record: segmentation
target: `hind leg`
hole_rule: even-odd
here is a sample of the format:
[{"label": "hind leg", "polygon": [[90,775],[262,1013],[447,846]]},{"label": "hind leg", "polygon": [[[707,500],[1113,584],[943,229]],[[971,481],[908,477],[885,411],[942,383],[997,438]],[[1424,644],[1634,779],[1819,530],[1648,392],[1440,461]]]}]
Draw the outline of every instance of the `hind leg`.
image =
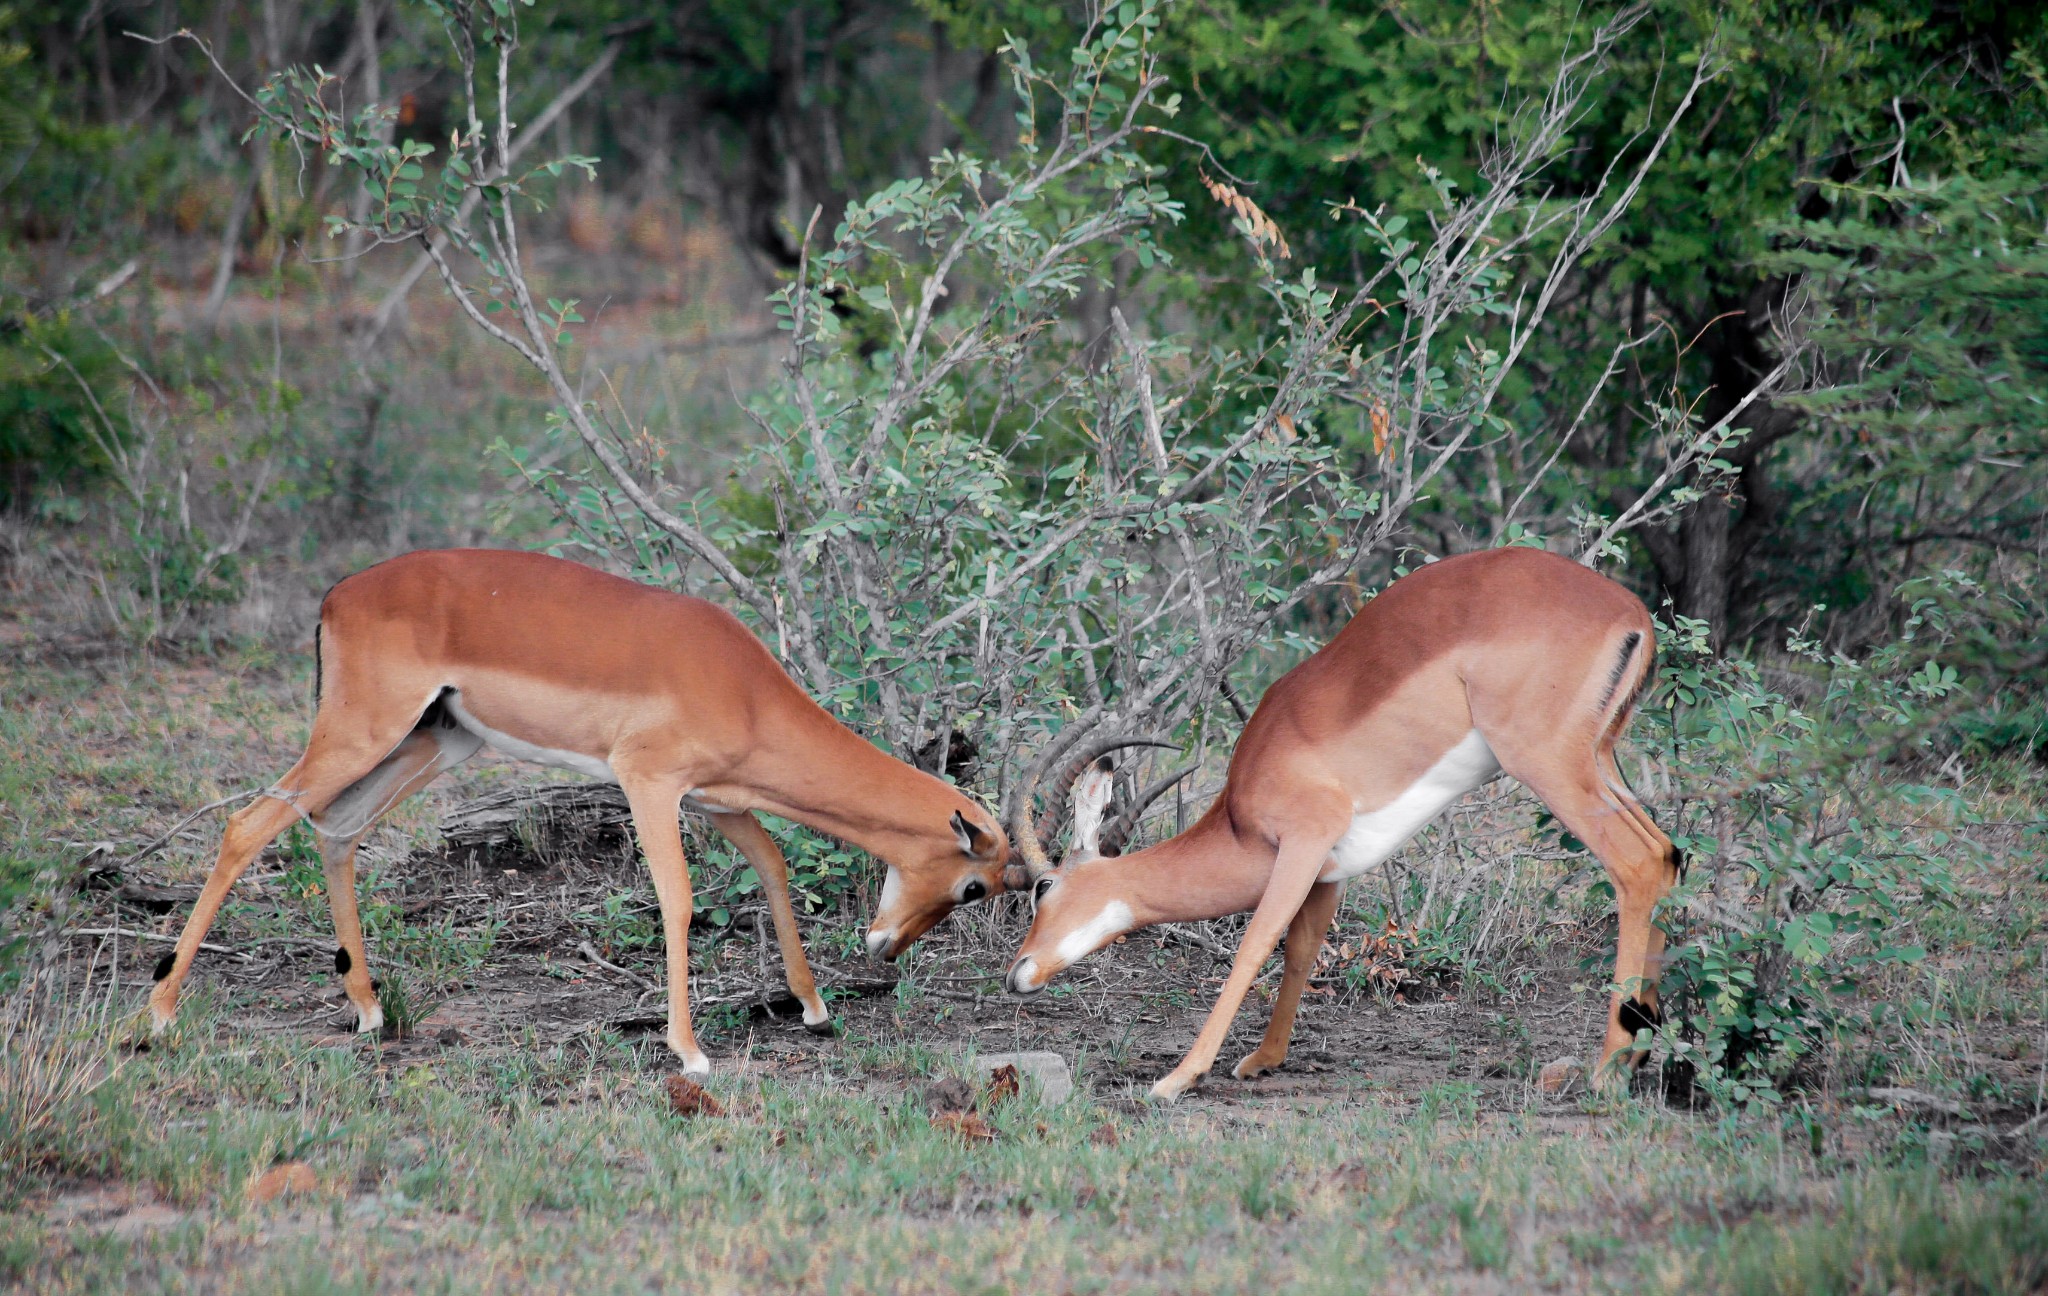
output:
[{"label": "hind leg", "polygon": [[1237,1064],[1232,1073],[1237,1079],[1250,1079],[1281,1067],[1287,1056],[1300,1000],[1342,893],[1342,882],[1319,882],[1310,889],[1309,895],[1287,928],[1282,982],[1261,1044]]},{"label": "hind leg", "polygon": [[[1616,792],[1625,812],[1629,814],[1643,835],[1667,862],[1667,879],[1659,894],[1659,900],[1682,877],[1684,866],[1683,856],[1630,791],[1620,770],[1610,741],[1601,748],[1598,758],[1604,784]],[[1653,1024],[1662,1020],[1658,988],[1663,968],[1667,937],[1664,930],[1652,923],[1648,930],[1641,976],[1642,984],[1637,996]]]},{"label": "hind leg", "polygon": [[376,769],[338,796],[314,821],[319,834],[326,888],[337,941],[334,964],[357,1015],[357,1031],[367,1033],[381,1029],[383,1017],[376,984],[369,973],[356,895],[354,857],[359,844],[382,815],[479,750],[482,742],[431,707],[427,718]]},{"label": "hind leg", "polygon": [[393,714],[388,708],[354,707],[349,720],[336,720],[337,709],[323,706],[304,754],[266,794],[229,818],[219,853],[173,952],[158,962],[149,1004],[153,1032],[162,1034],[174,1017],[182,983],[189,973],[196,953],[230,888],[254,858],[299,816],[315,817],[348,788],[376,768],[403,741],[419,714],[418,708]]},{"label": "hind leg", "polygon": [[1633,1046],[1637,1030],[1659,1022],[1651,954],[1662,950],[1662,940],[1650,921],[1655,908],[1676,880],[1676,856],[1671,843],[1617,778],[1608,779],[1601,765],[1612,766],[1611,752],[1603,745],[1575,757],[1565,757],[1554,748],[1530,754],[1496,750],[1504,769],[1537,795],[1566,827],[1600,859],[1615,889],[1619,919],[1614,978],[1597,1078],[1607,1084],[1617,1083],[1648,1055]]},{"label": "hind leg", "polygon": [[260,852],[302,814],[312,815],[376,762],[376,757],[329,755],[309,747],[308,753],[276,784],[274,790],[230,817],[216,861],[173,950],[158,963],[149,1003],[153,1032],[161,1034],[173,1021],[183,981],[190,971],[196,953],[229,890]]}]

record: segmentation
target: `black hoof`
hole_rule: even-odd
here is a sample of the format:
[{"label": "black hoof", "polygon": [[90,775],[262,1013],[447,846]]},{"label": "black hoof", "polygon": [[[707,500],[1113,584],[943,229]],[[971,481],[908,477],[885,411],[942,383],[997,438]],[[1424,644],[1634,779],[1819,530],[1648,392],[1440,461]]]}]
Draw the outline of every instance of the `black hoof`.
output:
[{"label": "black hoof", "polygon": [[816,1036],[829,1038],[838,1035],[838,1028],[836,1019],[828,1018],[816,1023],[805,1021],[804,1026],[806,1031]]}]

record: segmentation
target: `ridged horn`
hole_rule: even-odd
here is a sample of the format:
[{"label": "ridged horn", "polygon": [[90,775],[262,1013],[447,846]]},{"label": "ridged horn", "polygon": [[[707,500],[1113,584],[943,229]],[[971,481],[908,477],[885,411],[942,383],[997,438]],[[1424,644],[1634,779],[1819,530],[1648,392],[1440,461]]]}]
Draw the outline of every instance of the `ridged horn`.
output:
[{"label": "ridged horn", "polygon": [[1100,839],[1103,854],[1121,854],[1142,817],[1152,804],[1198,768],[1198,764],[1191,763],[1158,779],[1142,791],[1131,804],[1116,815],[1104,827]]},{"label": "ridged horn", "polygon": [[[1023,864],[1024,886],[1031,886],[1055,868],[1042,843],[1057,833],[1073,785],[1092,763],[1111,752],[1130,747],[1145,746],[1179,750],[1175,744],[1156,736],[1111,734],[1080,742],[1055,740],[1025,772],[1014,795],[1007,827]],[[1030,805],[1046,772],[1064,757],[1066,762],[1042,815],[1034,815]]]}]

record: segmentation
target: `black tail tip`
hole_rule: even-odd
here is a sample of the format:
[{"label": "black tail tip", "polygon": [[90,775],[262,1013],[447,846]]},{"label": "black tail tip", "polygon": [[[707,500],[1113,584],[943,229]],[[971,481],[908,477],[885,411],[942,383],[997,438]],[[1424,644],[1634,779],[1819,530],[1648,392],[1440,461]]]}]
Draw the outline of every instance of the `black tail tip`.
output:
[{"label": "black tail tip", "polygon": [[155,966],[153,976],[153,981],[160,982],[170,974],[175,962],[175,952],[163,954]]}]

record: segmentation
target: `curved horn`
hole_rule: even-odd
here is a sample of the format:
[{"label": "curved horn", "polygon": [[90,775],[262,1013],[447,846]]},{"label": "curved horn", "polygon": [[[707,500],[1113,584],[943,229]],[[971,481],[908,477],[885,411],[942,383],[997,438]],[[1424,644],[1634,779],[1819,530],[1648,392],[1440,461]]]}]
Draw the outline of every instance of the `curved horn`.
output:
[{"label": "curved horn", "polygon": [[1191,763],[1160,778],[1143,790],[1130,805],[1110,820],[1103,830],[1100,838],[1103,854],[1120,854],[1149,806],[1199,768],[1198,763]]},{"label": "curved horn", "polygon": [[[1180,750],[1175,744],[1154,736],[1107,735],[1078,744],[1056,741],[1029,767],[1016,789],[1007,828],[1021,858],[1028,883],[1034,883],[1055,868],[1046,852],[1042,841],[1054,834],[1074,783],[1093,762],[1111,752],[1128,747],[1147,746]],[[1033,816],[1030,803],[1047,769],[1064,755],[1070,757],[1042,816]]]}]

